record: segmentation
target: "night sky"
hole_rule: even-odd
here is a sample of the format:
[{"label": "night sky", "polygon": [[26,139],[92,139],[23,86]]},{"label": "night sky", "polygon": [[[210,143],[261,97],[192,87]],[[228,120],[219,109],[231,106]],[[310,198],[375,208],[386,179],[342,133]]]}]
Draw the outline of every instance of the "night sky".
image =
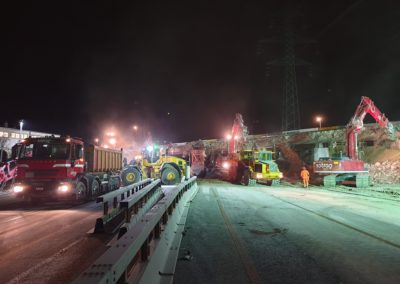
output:
[{"label": "night sky", "polygon": [[[95,137],[107,127],[114,126],[123,131],[132,131],[132,125],[136,124],[150,131],[155,139],[178,142],[207,138],[220,138],[230,129],[236,112],[242,112],[251,134],[280,131],[281,127],[282,91],[282,68],[272,67],[266,77],[265,62],[282,56],[282,46],[273,42],[265,47],[264,57],[257,54],[259,40],[277,38],[280,33],[279,17],[285,13],[283,1],[93,1],[17,1],[18,5],[2,7],[2,43],[0,47],[2,60],[0,124],[7,120],[10,126],[16,126],[19,119],[24,119],[28,129],[80,136],[87,139]],[[293,1],[292,9],[296,11],[295,31],[298,38],[313,39],[316,43],[296,45],[296,56],[312,63],[311,67],[300,66],[296,69],[302,128],[315,127],[314,116],[321,113],[324,117],[323,125],[343,125],[348,122],[363,95],[371,97],[392,122],[400,119],[400,0],[366,0],[316,1]]]}]

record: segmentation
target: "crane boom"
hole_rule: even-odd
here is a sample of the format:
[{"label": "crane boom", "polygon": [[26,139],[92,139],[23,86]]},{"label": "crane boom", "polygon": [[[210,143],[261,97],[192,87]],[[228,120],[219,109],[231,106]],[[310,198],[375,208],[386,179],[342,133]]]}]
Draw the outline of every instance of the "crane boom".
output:
[{"label": "crane boom", "polygon": [[363,96],[360,103],[357,108],[353,116],[348,123],[346,128],[347,154],[351,160],[358,160],[358,148],[357,137],[363,127],[363,122],[366,115],[370,114],[381,127],[386,129],[391,137],[392,139],[394,135],[394,128],[392,124],[382,112],[376,107],[374,103],[370,98]]}]

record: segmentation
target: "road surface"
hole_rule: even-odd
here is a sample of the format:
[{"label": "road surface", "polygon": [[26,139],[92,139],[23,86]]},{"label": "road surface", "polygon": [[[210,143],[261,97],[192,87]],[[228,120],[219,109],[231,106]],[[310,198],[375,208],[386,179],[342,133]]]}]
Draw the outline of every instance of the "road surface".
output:
[{"label": "road surface", "polygon": [[[396,201],[359,195],[328,191],[315,187],[306,190],[290,186],[269,187],[265,186],[244,187],[217,181],[199,181],[199,192],[191,204],[174,279],[175,284],[188,283],[400,283],[400,203]],[[101,215],[102,207],[92,202],[75,206],[52,203],[32,207],[12,198],[9,194],[0,192],[0,283],[70,283],[107,249],[107,244],[112,235],[94,235],[86,233],[94,226],[95,219]]]},{"label": "road surface", "polygon": [[201,182],[199,191],[191,206],[186,225],[186,233],[183,238],[174,280],[175,284],[186,283],[400,283],[400,202],[327,191],[314,187],[307,190],[301,188],[285,187],[242,187],[220,182]]},{"label": "road surface", "polygon": [[101,215],[102,209],[100,205],[92,202],[76,206],[53,203],[48,203],[38,206],[27,205],[4,192],[0,192],[0,283],[68,283],[72,280],[97,257],[107,249],[105,245],[110,237],[102,235],[94,236],[86,233],[94,226],[96,218]]}]

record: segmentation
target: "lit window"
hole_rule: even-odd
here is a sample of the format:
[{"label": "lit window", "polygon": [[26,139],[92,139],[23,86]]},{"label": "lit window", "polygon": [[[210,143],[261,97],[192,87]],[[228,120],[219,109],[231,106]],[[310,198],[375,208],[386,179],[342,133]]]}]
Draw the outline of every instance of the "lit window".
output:
[{"label": "lit window", "polygon": [[0,137],[3,137],[3,132],[0,132]]},{"label": "lit window", "polygon": [[11,133],[11,138],[16,138],[16,134],[15,133]]},{"label": "lit window", "polygon": [[16,136],[15,134],[16,138],[20,139],[18,138],[20,138],[20,134],[16,134]]},{"label": "lit window", "polygon": [[9,133],[8,132],[4,132],[3,135],[5,137],[9,137]]}]

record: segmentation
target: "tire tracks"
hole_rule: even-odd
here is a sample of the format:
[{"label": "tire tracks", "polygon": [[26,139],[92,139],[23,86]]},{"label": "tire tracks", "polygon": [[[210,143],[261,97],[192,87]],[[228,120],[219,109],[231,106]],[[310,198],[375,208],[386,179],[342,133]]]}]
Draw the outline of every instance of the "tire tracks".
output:
[{"label": "tire tracks", "polygon": [[243,243],[240,238],[229,219],[220,200],[219,196],[217,192],[214,187],[210,187],[211,191],[213,194],[220,210],[222,216],[225,224],[233,242],[235,246],[234,246],[238,254],[248,276],[250,282],[256,284],[263,283],[262,279],[257,271],[252,259],[248,253]]}]

